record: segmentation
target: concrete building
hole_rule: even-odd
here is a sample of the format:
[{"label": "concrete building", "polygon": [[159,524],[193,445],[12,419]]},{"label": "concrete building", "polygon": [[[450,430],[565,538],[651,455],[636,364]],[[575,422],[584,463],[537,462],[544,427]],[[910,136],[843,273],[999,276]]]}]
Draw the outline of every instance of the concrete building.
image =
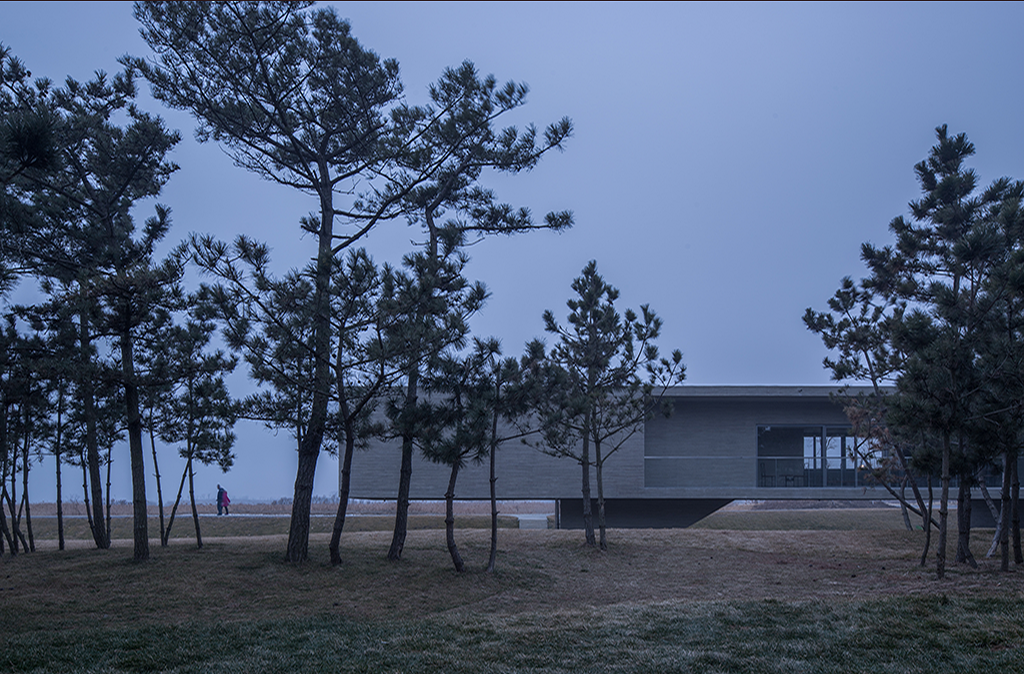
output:
[{"label": "concrete building", "polygon": [[[805,499],[866,500],[890,498],[885,489],[871,485],[854,459],[849,423],[840,405],[831,399],[834,387],[808,386],[680,386],[666,392],[674,410],[670,416],[648,420],[643,431],[631,436],[605,464],[604,486],[609,526],[687,526],[736,499]],[[556,500],[561,527],[582,527],[581,466],[569,459],[554,458],[529,445],[514,440],[503,445],[497,453],[498,499]],[[400,463],[400,444],[377,442],[353,458],[352,498],[395,499]],[[411,492],[412,499],[442,499],[447,487],[449,468],[429,463],[417,454],[414,465]],[[488,499],[488,465],[472,465],[459,474],[457,499]]]}]

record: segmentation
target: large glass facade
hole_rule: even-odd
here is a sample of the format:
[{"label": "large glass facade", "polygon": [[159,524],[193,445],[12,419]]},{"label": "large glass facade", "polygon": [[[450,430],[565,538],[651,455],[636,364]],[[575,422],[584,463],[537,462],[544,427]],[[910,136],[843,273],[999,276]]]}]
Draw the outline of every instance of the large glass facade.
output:
[{"label": "large glass facade", "polygon": [[758,426],[757,487],[854,487],[864,485],[864,474],[868,468],[862,454],[855,452],[857,439],[853,436],[850,427],[840,426]]}]

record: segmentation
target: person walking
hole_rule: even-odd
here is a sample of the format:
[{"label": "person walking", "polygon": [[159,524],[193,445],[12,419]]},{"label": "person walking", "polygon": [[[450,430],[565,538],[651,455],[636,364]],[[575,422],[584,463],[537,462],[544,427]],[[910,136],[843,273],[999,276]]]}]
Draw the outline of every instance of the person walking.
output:
[{"label": "person walking", "polygon": [[223,489],[221,485],[217,484],[217,496],[216,500],[217,506],[217,512],[218,516],[222,515],[225,506],[226,494],[226,490]]}]

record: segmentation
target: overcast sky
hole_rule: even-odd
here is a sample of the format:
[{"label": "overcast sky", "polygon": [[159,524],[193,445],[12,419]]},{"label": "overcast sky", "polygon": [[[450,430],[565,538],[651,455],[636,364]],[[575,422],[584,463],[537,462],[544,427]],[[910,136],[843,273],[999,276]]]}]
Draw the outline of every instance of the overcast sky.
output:
[{"label": "overcast sky", "polygon": [[[528,175],[487,179],[502,199],[535,212],[573,209],[577,226],[563,235],[544,232],[484,242],[471,249],[470,277],[487,283],[493,297],[472,325],[477,336],[498,336],[510,356],[543,332],[541,313],[550,308],[563,321],[572,280],[592,258],[607,281],[621,290],[621,309],[647,303],[664,319],[663,350],[682,349],[690,384],[829,384],[822,346],[800,321],[806,307],[823,309],[843,276],[861,277],[860,243],[888,243],[887,223],[919,195],[912,167],[929,153],[938,124],[967,134],[978,150],[973,164],[984,185],[1001,176],[1024,178],[1024,126],[1021,122],[1024,6],[1020,3],[427,3],[333,3],[364,46],[400,63],[408,102],[425,103],[427,86],[447,67],[472,59],[481,72],[530,84],[529,104],[510,122],[543,126],[566,115],[576,128],[564,154],[552,154]],[[173,158],[182,167],[159,200],[172,208],[171,244],[196,231],[229,239],[242,232],[268,242],[281,269],[301,265],[315,253],[315,241],[299,232],[298,219],[317,208],[315,199],[266,182],[235,167],[217,146],[196,144],[192,118],[154,104],[146,92],[143,105],[184,134]],[[116,73],[120,54],[149,55],[128,3],[62,3],[0,2],[0,40],[38,76],[87,80],[96,69]],[[210,469],[200,472],[200,492],[210,495],[221,480],[235,498],[290,496],[296,463],[290,440],[253,426],[241,428],[237,467],[226,477]],[[411,246],[412,230],[396,223],[375,232],[367,243],[379,261],[397,261]],[[337,492],[337,463],[323,457],[315,493]],[[113,495],[130,497],[126,447],[120,460],[125,476]],[[166,476],[179,469],[168,452]]]}]

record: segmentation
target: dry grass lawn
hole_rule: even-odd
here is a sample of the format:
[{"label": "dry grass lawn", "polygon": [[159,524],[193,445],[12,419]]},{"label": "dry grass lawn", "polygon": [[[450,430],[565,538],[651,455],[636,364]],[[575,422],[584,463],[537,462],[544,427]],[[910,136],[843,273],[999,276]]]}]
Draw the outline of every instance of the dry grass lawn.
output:
[{"label": "dry grass lawn", "polygon": [[[111,550],[97,552],[83,539],[61,552],[52,540],[40,542],[40,551],[0,559],[0,671],[38,674],[167,672],[176,674],[333,672],[471,673],[718,672],[930,674],[947,671],[965,674],[1020,671],[1024,650],[1024,572],[999,573],[997,560],[983,560],[979,571],[951,565],[944,581],[935,580],[932,558],[925,569],[917,565],[923,533],[904,531],[897,511],[846,511],[722,512],[687,530],[611,530],[608,552],[586,548],[580,531],[502,529],[497,573],[484,573],[489,531],[463,528],[456,536],[470,570],[462,576],[453,572],[441,528],[410,531],[402,562],[386,562],[389,518],[365,518],[377,531],[345,531],[342,567],[328,564],[327,533],[312,534],[310,561],[299,566],[283,563],[284,534],[232,535],[251,531],[256,518],[212,518],[201,551],[188,538],[175,539],[167,549],[152,541],[152,558],[143,564],[131,562],[131,541],[119,538]],[[974,553],[980,557],[990,532],[978,532]],[[270,517],[259,528],[282,526]]]},{"label": "dry grass lawn", "polygon": [[[470,571],[460,576],[452,570],[442,530],[410,531],[402,562],[390,564],[384,559],[390,532],[350,532],[343,535],[343,566],[329,566],[326,533],[311,536],[311,561],[298,567],[283,563],[284,536],[208,537],[200,551],[187,539],[173,541],[169,549],[152,542],[152,559],[139,565],[131,561],[131,541],[118,540],[110,551],[96,551],[82,541],[63,553],[52,549],[2,559],[0,570],[0,633],[106,626],[282,619],[299,615],[326,615],[357,619],[378,619],[400,615],[410,619],[466,613],[515,614],[667,602],[844,600],[941,592],[950,596],[998,595],[1024,598],[1024,573],[999,574],[997,560],[981,560],[981,570],[951,565],[946,580],[935,581],[932,561],[923,569],[917,563],[924,534],[894,528],[867,530],[752,530],[695,528],[680,530],[612,530],[608,552],[586,548],[580,531],[502,529],[497,574],[484,574],[488,541],[487,530],[461,530],[456,536]],[[976,536],[975,554],[981,559],[986,536]]]}]

